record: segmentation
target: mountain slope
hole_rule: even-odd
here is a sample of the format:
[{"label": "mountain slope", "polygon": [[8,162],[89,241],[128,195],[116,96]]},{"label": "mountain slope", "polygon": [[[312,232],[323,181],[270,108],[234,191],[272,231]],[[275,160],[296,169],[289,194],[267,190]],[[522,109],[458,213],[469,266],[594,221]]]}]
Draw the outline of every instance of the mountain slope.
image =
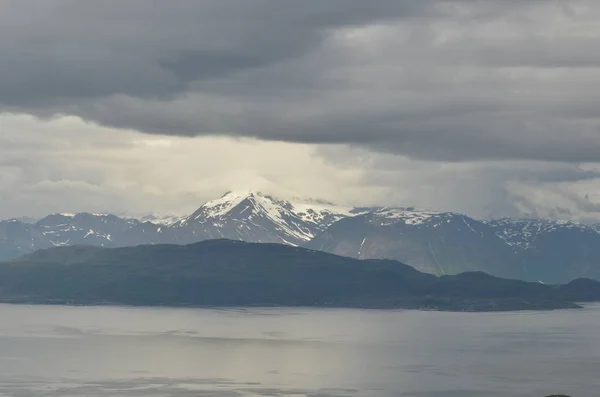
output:
[{"label": "mountain slope", "polygon": [[529,279],[538,280],[551,283],[568,281],[580,277],[600,279],[600,235],[594,226],[585,225],[572,222],[530,219],[500,219],[486,222],[504,241],[513,248],[526,268],[525,273]]},{"label": "mountain slope", "polygon": [[168,243],[187,244],[211,239],[222,238],[236,239],[253,242],[272,242],[293,245],[303,244],[339,219],[353,215],[361,211],[320,201],[300,200],[286,201],[259,193],[249,192],[229,192],[220,198],[207,202],[191,215],[182,217],[172,216],[168,217],[148,216],[138,220],[122,218],[113,215],[85,213],[71,214],[66,213],[50,215],[34,223],[28,223],[18,220],[0,221],[0,259],[9,259],[40,249],[56,246],[81,244],[108,247],[116,247]]},{"label": "mountain slope", "polygon": [[96,247],[58,247],[38,252],[9,263],[0,263],[0,302],[17,302],[93,304],[110,303],[142,305],[293,306],[310,306],[402,308],[450,310],[502,310],[547,309],[577,307],[572,301],[594,301],[600,299],[600,283],[589,280],[579,280],[577,286],[552,286],[497,278],[478,272],[438,278],[395,261],[385,260],[363,261],[279,244],[254,244],[228,240],[213,240],[185,246],[161,245],[109,249]]},{"label": "mountain slope", "polygon": [[305,243],[340,218],[352,215],[352,209],[307,202],[292,203],[259,193],[249,193],[229,192],[220,198],[206,203],[187,218],[173,224],[169,231],[172,237],[170,241],[175,243],[184,244],[203,240],[221,238],[234,239],[252,242],[271,242],[292,245],[299,245]]},{"label": "mountain slope", "polygon": [[153,244],[187,244],[207,240],[224,238],[251,242],[276,243],[307,247],[356,258],[389,258],[407,263],[423,271],[439,275],[481,270],[494,275],[549,283],[566,282],[581,277],[600,279],[600,226],[591,226],[568,222],[505,219],[486,221],[478,221],[461,214],[404,208],[354,208],[337,206],[327,202],[300,199],[284,200],[256,192],[230,192],[221,197],[203,204],[192,215],[163,217],[150,216],[137,220],[102,214],[56,214],[34,221],[29,219],[0,221],[0,260],[11,259],[36,250],[65,245],[88,245],[108,247],[120,247]]},{"label": "mountain slope", "polygon": [[448,274],[455,274],[468,271],[485,271],[498,276],[519,278],[523,275],[519,258],[505,242],[497,236],[494,229],[483,223],[459,214],[429,211],[410,208],[404,209],[386,208],[339,221],[308,243],[305,247],[360,259],[375,258],[387,258],[407,263],[421,271],[439,275]]},{"label": "mountain slope", "polygon": [[4,221],[0,221],[0,261],[17,257],[35,250],[52,247],[52,244],[44,234],[33,225],[16,220],[8,220]]},{"label": "mountain slope", "polygon": [[78,214],[60,214],[50,215],[38,221],[35,225],[40,232],[49,239],[50,243],[54,246],[73,245],[82,245],[80,244],[103,246],[116,246],[115,240],[121,233],[140,223],[137,220],[125,219],[109,214],[102,214],[80,213]]}]

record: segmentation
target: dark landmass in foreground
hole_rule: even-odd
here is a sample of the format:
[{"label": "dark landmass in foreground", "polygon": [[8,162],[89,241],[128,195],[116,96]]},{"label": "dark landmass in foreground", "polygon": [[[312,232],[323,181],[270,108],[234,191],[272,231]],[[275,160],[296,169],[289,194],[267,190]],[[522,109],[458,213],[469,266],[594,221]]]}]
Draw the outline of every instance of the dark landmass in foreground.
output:
[{"label": "dark landmass in foreground", "polygon": [[212,240],[189,245],[155,245],[111,249],[85,246],[60,247],[36,252],[11,262],[0,263],[0,303],[21,303],[93,305],[106,304],[156,306],[294,306],[321,307],[388,308],[457,311],[549,310],[580,307],[575,302],[600,301],[600,282],[580,278],[566,285],[550,285],[498,278],[479,272],[439,277],[419,272],[410,266],[391,260],[358,260],[300,248],[274,244],[258,244],[227,240]]}]

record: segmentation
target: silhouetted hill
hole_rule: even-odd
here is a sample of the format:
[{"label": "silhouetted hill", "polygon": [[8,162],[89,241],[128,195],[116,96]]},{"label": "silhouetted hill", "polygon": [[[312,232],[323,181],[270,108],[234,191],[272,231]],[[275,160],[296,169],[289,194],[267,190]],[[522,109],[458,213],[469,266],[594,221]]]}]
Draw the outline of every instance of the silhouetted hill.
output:
[{"label": "silhouetted hill", "polygon": [[440,277],[422,273],[407,265],[391,260],[359,260],[316,251],[276,244],[258,244],[227,240],[212,240],[184,246],[172,245],[153,245],[112,249],[86,246],[60,247],[38,251],[14,261],[0,264],[0,302],[24,303],[118,304],[135,305],[206,306],[302,306],[398,308],[477,311],[572,308],[577,306],[574,302],[600,299],[600,283],[589,280],[580,280],[565,286],[553,286],[499,278],[476,272]]}]

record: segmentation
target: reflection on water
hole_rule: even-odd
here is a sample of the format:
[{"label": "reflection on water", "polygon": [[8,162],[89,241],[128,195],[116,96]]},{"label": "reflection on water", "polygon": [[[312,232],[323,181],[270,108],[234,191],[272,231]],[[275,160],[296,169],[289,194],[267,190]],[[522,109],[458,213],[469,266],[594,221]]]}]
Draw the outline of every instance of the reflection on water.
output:
[{"label": "reflection on water", "polygon": [[600,370],[600,305],[583,310],[536,313],[473,314],[399,311],[301,309],[205,310],[181,309],[144,309],[105,307],[0,306],[0,396],[212,396],[216,397],[263,396],[309,396],[316,397],[369,396],[456,397],[489,396],[543,397],[548,394],[562,392],[583,396],[596,395],[600,384],[596,377]]}]

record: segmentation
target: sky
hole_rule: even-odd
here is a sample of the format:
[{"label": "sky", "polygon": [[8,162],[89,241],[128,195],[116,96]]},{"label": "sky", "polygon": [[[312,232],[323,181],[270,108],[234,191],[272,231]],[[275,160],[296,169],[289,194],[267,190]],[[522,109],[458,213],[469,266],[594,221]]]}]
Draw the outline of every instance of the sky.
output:
[{"label": "sky", "polygon": [[474,217],[542,217],[600,223],[600,51],[600,4],[595,0],[317,0],[293,1],[271,0],[0,0],[0,218],[84,211],[126,214],[183,214],[230,190],[255,190],[283,197],[312,197],[350,205],[414,206],[461,212]]}]

